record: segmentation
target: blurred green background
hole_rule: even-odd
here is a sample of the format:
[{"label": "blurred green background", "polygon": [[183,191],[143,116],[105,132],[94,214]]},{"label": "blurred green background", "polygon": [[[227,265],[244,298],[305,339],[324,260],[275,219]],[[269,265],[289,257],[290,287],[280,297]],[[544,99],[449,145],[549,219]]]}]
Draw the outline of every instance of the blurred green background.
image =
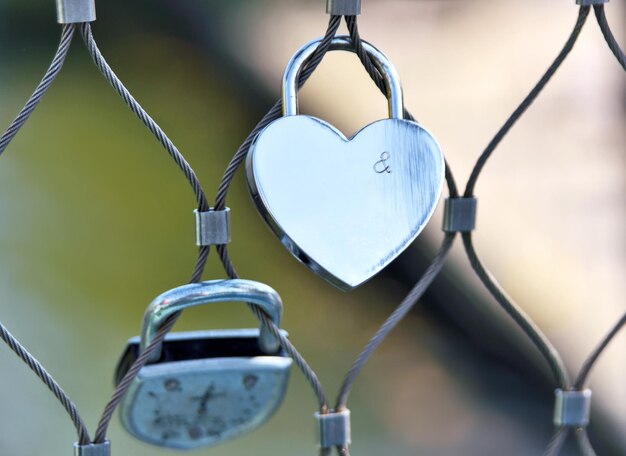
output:
[{"label": "blurred green background", "polygon": [[[0,161],[0,319],[48,369],[73,398],[92,431],[112,390],[112,372],[127,339],[139,332],[142,313],[155,295],[186,282],[195,261],[192,193],[177,167],[101,78],[77,36],[62,75]],[[479,189],[481,208],[477,245],[503,283],[552,337],[574,370],[613,320],[623,311],[624,234],[624,78],[590,19],[577,50],[487,169]],[[354,455],[539,455],[551,434],[552,385],[538,356],[488,297],[471,274],[458,245],[445,271],[421,304],[391,336],[359,378],[351,398]],[[322,1],[111,1],[99,2],[94,34],[106,58],[130,90],[171,137],[199,175],[210,198],[230,157],[278,95],[280,75],[289,56],[304,42],[324,32],[327,20]],[[553,58],[577,15],[573,2],[531,1],[533,8],[510,1],[364,1],[361,34],[388,53],[402,74],[407,104],[437,137],[462,183],[483,146]],[[254,211],[240,172],[229,197],[233,229],[231,253],[241,277],[263,281],[278,289],[286,305],[284,324],[292,340],[314,367],[332,399],[355,356],[425,268],[441,237],[439,212],[421,239],[384,273],[354,292],[341,293],[317,278],[285,252]],[[69,454],[75,437],[71,424],[47,390],[7,348],[0,349],[0,455]],[[38,82],[53,54],[59,35],[52,1],[0,0],[0,125],[8,125]],[[304,110],[329,120],[349,132],[384,114],[384,104],[354,57],[330,54],[302,94]],[[314,397],[299,372],[294,368],[286,401],[272,421],[248,436],[197,454],[234,455],[314,454]],[[624,336],[617,338],[594,375],[594,419],[590,434],[601,455],[626,455],[626,409]],[[255,321],[243,304],[186,311],[176,329],[254,326]],[[132,440],[115,419],[109,434],[116,455],[168,454]],[[619,36],[624,37],[624,6],[615,2],[606,11]],[[225,276],[213,254],[204,278]]]}]

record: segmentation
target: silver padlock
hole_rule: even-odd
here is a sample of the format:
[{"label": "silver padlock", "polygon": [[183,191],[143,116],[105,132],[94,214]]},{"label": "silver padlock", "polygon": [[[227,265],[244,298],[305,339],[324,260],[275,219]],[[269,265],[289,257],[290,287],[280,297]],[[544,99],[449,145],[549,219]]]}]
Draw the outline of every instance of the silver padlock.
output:
[{"label": "silver padlock", "polygon": [[[246,161],[248,184],[257,209],[273,231],[288,250],[314,272],[338,287],[346,290],[359,286],[393,261],[421,232],[434,212],[443,189],[445,164],[440,148],[433,136],[418,123],[404,119],[402,89],[396,70],[384,54],[368,43],[363,42],[364,48],[385,80],[388,91],[389,118],[374,122],[348,138],[332,125],[318,118],[298,114],[297,83],[299,72],[322,40],[315,40],[301,48],[288,64],[283,77],[283,116],[270,124],[255,137]],[[350,37],[334,37],[330,50],[354,50]]]},{"label": "silver padlock", "polygon": [[[270,418],[282,402],[287,386],[292,360],[281,350],[279,340],[264,326],[259,329],[211,330],[168,334],[162,346],[156,352],[154,362],[142,368],[120,404],[120,414],[123,425],[136,438],[158,446],[179,449],[193,449],[217,444],[251,431]],[[279,326],[283,307],[279,295],[269,286],[253,281],[237,279],[210,281],[182,286],[161,294],[149,305],[144,316],[141,337],[131,338],[117,368],[116,383],[120,382],[143,348],[150,344],[158,330],[170,315],[189,307],[213,303],[237,301],[255,303]]]}]

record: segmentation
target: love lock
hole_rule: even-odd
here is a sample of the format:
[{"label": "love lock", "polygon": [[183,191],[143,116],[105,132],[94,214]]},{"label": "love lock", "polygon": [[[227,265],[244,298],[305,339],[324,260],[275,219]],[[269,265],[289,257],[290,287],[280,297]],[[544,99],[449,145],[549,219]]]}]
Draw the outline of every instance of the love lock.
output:
[{"label": "love lock", "polygon": [[[403,102],[401,85],[395,69],[386,57],[370,44],[363,42],[364,48],[387,83],[390,119],[379,120],[365,127],[349,139],[327,122],[310,116],[298,115],[297,92],[297,79],[303,65],[322,41],[317,39],[301,48],[289,62],[283,77],[283,116],[269,125],[254,140],[246,161],[248,183],[254,201],[262,216],[287,249],[313,271],[339,288],[350,289],[362,284],[389,264],[418,236],[434,212],[443,188],[444,176],[444,159],[438,144],[431,134],[418,124],[403,118]],[[354,50],[349,37],[334,37],[330,50]]]},{"label": "love lock", "polygon": [[[158,446],[181,449],[190,449],[217,444],[253,430],[271,417],[282,401],[286,390],[292,360],[281,351],[279,340],[263,325],[260,329],[241,329],[172,333],[167,335],[163,344],[154,354],[153,363],[142,368],[120,404],[120,414],[123,425],[131,434],[141,440]],[[280,324],[283,306],[279,295],[270,287],[261,283],[245,280],[216,280],[182,286],[161,294],[149,306],[144,315],[141,337],[131,338],[117,368],[116,383],[120,382],[141,351],[149,345],[164,322],[173,314],[192,306],[229,301],[240,301],[257,304],[276,325]]]}]

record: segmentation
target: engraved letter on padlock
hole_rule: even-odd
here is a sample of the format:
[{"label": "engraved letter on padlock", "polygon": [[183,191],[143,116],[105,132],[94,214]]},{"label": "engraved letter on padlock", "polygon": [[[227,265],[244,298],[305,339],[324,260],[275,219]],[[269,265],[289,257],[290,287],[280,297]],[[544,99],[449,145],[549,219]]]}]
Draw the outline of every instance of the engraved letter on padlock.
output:
[{"label": "engraved letter on padlock", "polygon": [[[143,367],[120,404],[120,414],[123,425],[131,434],[143,441],[160,446],[181,449],[192,449],[216,444],[253,430],[271,417],[282,401],[287,385],[291,359],[285,356],[276,337],[263,326],[259,329],[214,330],[168,334],[153,363]],[[210,281],[182,286],[162,294],[152,302],[145,313],[141,337],[132,338],[117,368],[116,379],[118,383],[141,352],[152,340],[160,327],[170,315],[191,306],[228,301],[240,301],[257,304],[278,327],[282,314],[282,303],[278,294],[269,286],[256,282],[238,279]]]},{"label": "engraved letter on padlock", "polygon": [[[363,42],[364,48],[384,79],[387,87],[390,118],[377,121],[365,127],[349,139],[326,121],[298,114],[297,83],[299,72],[320,43],[318,39],[302,47],[289,62],[283,78],[283,116],[266,127],[254,140],[246,161],[248,183],[253,199],[262,216],[287,249],[314,272],[342,289],[351,289],[363,283],[384,268],[406,248],[423,229],[436,208],[443,187],[444,175],[444,159],[438,144],[431,134],[414,121],[405,120],[401,85],[394,67],[384,55],[369,43]],[[350,37],[334,37],[330,50],[354,50]]]}]

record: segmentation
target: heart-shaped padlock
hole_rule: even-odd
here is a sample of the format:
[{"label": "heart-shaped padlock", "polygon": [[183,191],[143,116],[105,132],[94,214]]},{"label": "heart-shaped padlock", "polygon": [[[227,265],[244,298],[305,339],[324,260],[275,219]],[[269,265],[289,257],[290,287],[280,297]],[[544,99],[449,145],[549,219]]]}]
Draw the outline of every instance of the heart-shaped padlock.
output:
[{"label": "heart-shaped padlock", "polygon": [[[298,114],[296,82],[301,68],[322,40],[316,40],[301,48],[289,62],[283,78],[283,116],[270,124],[255,138],[246,161],[248,183],[254,201],[263,218],[289,251],[317,274],[342,289],[351,289],[363,283],[381,270],[400,254],[420,233],[434,212],[443,188],[445,164],[441,150],[433,136],[416,122],[404,120],[401,84],[394,67],[384,55],[370,44],[363,42],[365,49],[384,78],[387,85],[390,119],[379,120],[362,129],[349,139],[329,123],[313,117]],[[354,50],[350,37],[334,37],[330,50]]]},{"label": "heart-shaped padlock", "polygon": [[[176,333],[168,334],[162,346],[155,352],[153,363],[142,368],[120,404],[120,414],[123,425],[132,435],[143,441],[160,446],[179,449],[192,449],[216,444],[253,430],[267,420],[279,406],[285,394],[292,360],[281,351],[279,341],[267,328],[255,329],[220,330]],[[173,314],[191,306],[228,301],[242,301],[256,304],[279,326],[282,314],[282,303],[278,294],[269,286],[256,282],[238,279],[210,281],[182,286],[162,294],[151,303],[144,316],[141,336],[131,339],[116,371],[116,383],[120,382],[141,351],[150,344],[161,325]]]}]

